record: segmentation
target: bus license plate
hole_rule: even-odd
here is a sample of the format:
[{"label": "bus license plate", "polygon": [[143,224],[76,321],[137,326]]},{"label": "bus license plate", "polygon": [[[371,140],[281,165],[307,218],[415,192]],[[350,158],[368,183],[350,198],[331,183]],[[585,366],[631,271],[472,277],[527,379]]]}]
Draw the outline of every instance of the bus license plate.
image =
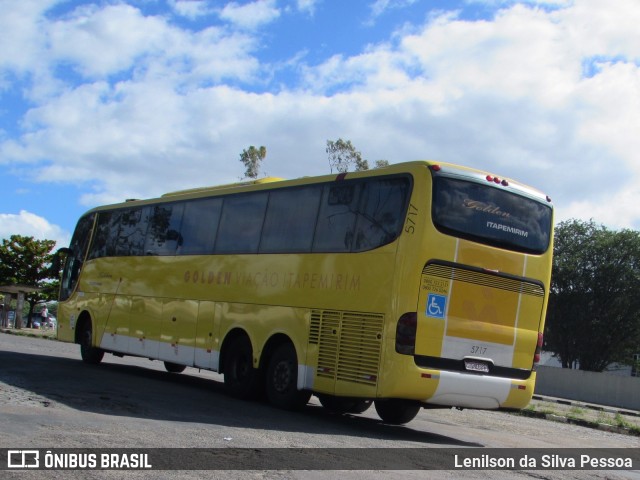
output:
[{"label": "bus license plate", "polygon": [[476,361],[465,360],[465,369],[469,371],[480,372],[485,373],[489,373],[489,367],[487,363]]}]

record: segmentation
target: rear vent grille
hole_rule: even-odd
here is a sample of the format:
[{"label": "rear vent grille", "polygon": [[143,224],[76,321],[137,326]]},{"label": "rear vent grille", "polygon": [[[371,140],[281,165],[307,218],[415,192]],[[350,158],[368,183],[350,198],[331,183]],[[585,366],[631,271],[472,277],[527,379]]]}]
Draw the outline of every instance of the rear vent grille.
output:
[{"label": "rear vent grille", "polygon": [[318,362],[316,372],[317,376],[350,382],[376,385],[381,350],[384,316],[380,314],[314,310],[311,314],[311,321],[309,343],[318,345]]},{"label": "rear vent grille", "polygon": [[458,281],[515,292],[537,297],[544,297],[544,290],[542,285],[525,279],[514,278],[498,273],[489,273],[484,271],[434,263],[428,263],[423,270],[423,274],[450,280]]}]

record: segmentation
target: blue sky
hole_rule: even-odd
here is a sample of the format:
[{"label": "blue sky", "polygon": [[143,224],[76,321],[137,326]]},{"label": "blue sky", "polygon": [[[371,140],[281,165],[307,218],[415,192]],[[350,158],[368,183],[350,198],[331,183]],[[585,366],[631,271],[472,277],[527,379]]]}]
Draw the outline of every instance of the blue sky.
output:
[{"label": "blue sky", "polygon": [[636,0],[357,0],[237,0],[233,2],[206,0],[0,0],[0,164],[3,173],[0,185],[0,239],[17,233],[67,243],[79,214],[96,205],[159,195],[172,190],[237,181],[244,171],[238,154],[250,145],[266,145],[265,174],[290,178],[329,173],[325,144],[340,137],[351,140],[370,162],[383,158],[393,163],[418,159],[433,159],[463,164],[515,178],[543,190],[554,199],[558,220],[591,218],[612,228],[640,228],[640,28],[640,3]]}]

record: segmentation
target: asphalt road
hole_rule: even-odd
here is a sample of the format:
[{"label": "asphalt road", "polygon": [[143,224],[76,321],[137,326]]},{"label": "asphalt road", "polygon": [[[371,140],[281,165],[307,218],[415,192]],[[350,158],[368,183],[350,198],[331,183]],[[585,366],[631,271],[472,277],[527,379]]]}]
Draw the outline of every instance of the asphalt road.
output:
[{"label": "asphalt road", "polygon": [[[235,471],[42,471],[1,471],[2,478],[186,478],[235,478],[250,479],[273,478],[513,478],[609,478],[640,479],[638,471],[587,471],[565,470],[506,471],[412,470],[411,456],[423,452],[423,464],[455,448],[545,448],[555,450],[566,448],[625,448],[637,455],[640,448],[640,438],[499,412],[444,410],[424,410],[407,426],[392,426],[381,423],[373,408],[358,416],[337,416],[326,412],[314,398],[302,412],[279,411],[264,403],[239,401],[225,394],[221,375],[189,368],[182,374],[167,374],[161,362],[129,357],[122,359],[107,354],[101,365],[92,366],[81,363],[77,346],[49,340],[0,333],[0,448],[22,448],[128,448],[253,449],[228,451],[239,454]],[[358,468],[367,469],[367,454],[374,466],[388,458],[390,462],[399,461],[397,470],[375,472],[379,469],[335,471],[344,464],[335,449],[348,448],[368,449],[357,455]],[[315,461],[308,464],[310,470],[290,469],[286,454],[302,448],[314,448]],[[281,449],[271,451],[276,457],[251,470],[243,470],[256,452],[263,455],[266,448]],[[281,458],[283,469],[273,470],[276,459]]]}]

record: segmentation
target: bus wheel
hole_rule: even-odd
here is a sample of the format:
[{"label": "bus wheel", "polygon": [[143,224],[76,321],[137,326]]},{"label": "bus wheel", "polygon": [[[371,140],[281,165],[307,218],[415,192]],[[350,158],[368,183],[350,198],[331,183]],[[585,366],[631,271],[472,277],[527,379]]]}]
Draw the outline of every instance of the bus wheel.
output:
[{"label": "bus wheel", "polygon": [[224,384],[229,393],[236,398],[245,399],[255,398],[259,390],[259,380],[258,371],[253,368],[253,354],[251,344],[248,338],[244,336],[240,336],[231,340],[231,342],[225,349],[223,362],[224,368]]},{"label": "bus wheel", "polygon": [[165,361],[164,366],[167,372],[172,373],[179,373],[183,372],[186,368],[186,367],[187,366]]},{"label": "bus wheel", "polygon": [[365,400],[343,397],[338,397],[330,395],[319,395],[318,397],[320,402],[324,408],[333,413],[340,414],[360,414],[367,410],[372,405],[372,400]]},{"label": "bus wheel", "polygon": [[409,422],[415,418],[421,408],[419,403],[406,400],[396,399],[383,399],[374,401],[376,411],[382,420],[386,423],[396,425],[401,425]]},{"label": "bus wheel", "polygon": [[104,355],[104,351],[92,346],[93,337],[91,321],[88,321],[83,324],[79,339],[81,357],[84,362],[90,364],[99,364],[102,360]]},{"label": "bus wheel", "polygon": [[266,389],[267,397],[271,404],[279,408],[290,410],[300,409],[308,403],[311,395],[310,391],[297,389],[298,367],[297,357],[295,349],[293,345],[289,343],[282,343],[275,351],[269,361],[266,374]]}]

